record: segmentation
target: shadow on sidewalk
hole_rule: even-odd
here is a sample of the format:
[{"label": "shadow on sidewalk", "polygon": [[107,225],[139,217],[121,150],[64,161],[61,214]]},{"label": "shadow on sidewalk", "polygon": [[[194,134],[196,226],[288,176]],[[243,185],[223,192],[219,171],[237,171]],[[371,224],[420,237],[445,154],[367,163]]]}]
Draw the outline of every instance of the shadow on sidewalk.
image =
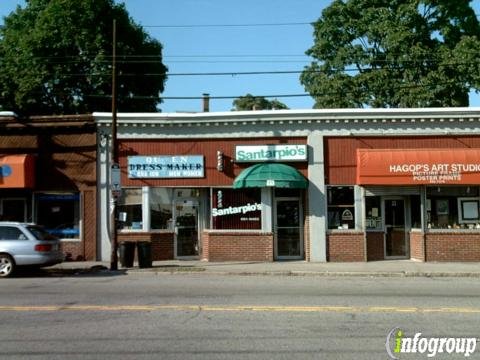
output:
[{"label": "shadow on sidewalk", "polygon": [[121,269],[114,271],[109,270],[107,267],[100,265],[96,265],[89,268],[45,268],[25,267],[17,268],[10,278],[33,278],[56,277],[112,277],[116,276],[127,275],[127,269]]}]

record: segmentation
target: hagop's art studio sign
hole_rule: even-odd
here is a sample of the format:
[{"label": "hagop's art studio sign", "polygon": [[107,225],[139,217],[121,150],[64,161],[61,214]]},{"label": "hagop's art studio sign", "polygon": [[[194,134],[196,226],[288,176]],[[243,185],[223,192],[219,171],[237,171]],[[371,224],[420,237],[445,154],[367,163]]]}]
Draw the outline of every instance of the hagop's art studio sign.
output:
[{"label": "hagop's art studio sign", "polygon": [[129,178],[199,178],[204,177],[204,155],[191,155],[189,156],[132,156],[128,157],[128,174]]},{"label": "hagop's art studio sign", "polygon": [[357,149],[357,184],[368,185],[410,185],[433,184],[478,184],[480,180],[480,149],[401,149],[385,150]]}]

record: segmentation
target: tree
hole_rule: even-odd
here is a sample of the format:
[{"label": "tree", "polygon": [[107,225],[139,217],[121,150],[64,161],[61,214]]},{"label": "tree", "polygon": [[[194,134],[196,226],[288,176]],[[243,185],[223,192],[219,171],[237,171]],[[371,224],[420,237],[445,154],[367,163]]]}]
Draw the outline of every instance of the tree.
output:
[{"label": "tree", "polygon": [[334,0],[330,6],[324,9],[322,15],[314,24],[314,44],[306,53],[315,59],[301,74],[300,81],[315,100],[314,108],[404,107],[468,106],[468,94],[471,89],[480,89],[480,27],[469,0]]},{"label": "tree", "polygon": [[289,109],[286,105],[279,101],[275,99],[270,101],[264,97],[260,96],[254,96],[250,94],[246,94],[246,95],[238,98],[233,101],[234,111],[251,110],[258,110],[285,109]]},{"label": "tree", "polygon": [[[150,36],[130,18],[123,4],[115,4],[113,0],[27,0],[25,8],[19,7],[4,19],[4,26],[0,30],[0,104],[4,110],[10,110],[23,114],[64,114],[87,113],[95,111],[111,111],[112,23],[115,18],[117,23],[118,111],[157,111],[157,104],[161,102],[159,93],[163,92],[167,69],[162,62],[162,45]],[[144,74],[158,74],[158,76],[148,76]]]}]

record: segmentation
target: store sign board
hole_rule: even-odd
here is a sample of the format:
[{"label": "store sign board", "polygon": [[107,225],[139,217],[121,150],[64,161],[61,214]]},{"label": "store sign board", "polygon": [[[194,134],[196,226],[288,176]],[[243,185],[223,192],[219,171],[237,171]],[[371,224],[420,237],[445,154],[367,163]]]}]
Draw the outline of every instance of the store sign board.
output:
[{"label": "store sign board", "polygon": [[480,149],[393,149],[383,150],[357,149],[357,184],[364,185],[412,185],[435,184],[478,184],[480,180]]},{"label": "store sign board", "polygon": [[186,156],[180,155],[178,156],[132,156],[128,157],[128,175],[130,179],[143,178],[199,178],[204,177],[205,173],[204,166],[204,155],[192,155]]},{"label": "store sign board", "polygon": [[236,146],[235,159],[238,162],[287,161],[307,161],[307,146],[299,144],[290,144],[286,145],[282,144],[280,145],[240,145]]}]

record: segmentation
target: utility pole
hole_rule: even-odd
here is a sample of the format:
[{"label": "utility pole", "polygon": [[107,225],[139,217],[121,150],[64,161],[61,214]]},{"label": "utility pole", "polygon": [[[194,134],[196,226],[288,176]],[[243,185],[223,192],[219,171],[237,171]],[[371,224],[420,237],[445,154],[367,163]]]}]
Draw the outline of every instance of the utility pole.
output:
[{"label": "utility pole", "polygon": [[118,189],[114,189],[111,184],[115,183],[112,181],[115,177],[114,173],[119,175],[119,167],[118,162],[119,162],[117,138],[117,100],[116,77],[117,77],[116,70],[116,21],[114,18],[113,23],[113,34],[112,57],[112,140],[111,144],[112,148],[111,154],[112,158],[112,162],[110,170],[110,183],[111,215],[110,228],[111,234],[111,259],[110,270],[118,270],[118,259],[117,250],[118,246],[117,231],[117,205]]}]

